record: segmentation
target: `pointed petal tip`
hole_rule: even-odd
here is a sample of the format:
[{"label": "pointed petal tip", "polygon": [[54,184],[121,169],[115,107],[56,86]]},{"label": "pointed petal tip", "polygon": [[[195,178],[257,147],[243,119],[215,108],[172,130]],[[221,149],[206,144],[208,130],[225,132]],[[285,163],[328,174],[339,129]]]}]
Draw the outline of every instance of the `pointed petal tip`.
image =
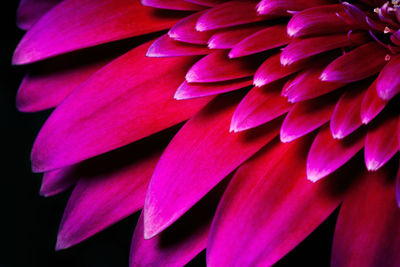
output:
[{"label": "pointed petal tip", "polygon": [[329,77],[327,73],[325,72],[324,72],[319,76],[319,80],[324,81],[329,81]]},{"label": "pointed petal tip", "polygon": [[382,165],[381,163],[373,159],[365,159],[365,164],[368,171],[377,171]]},{"label": "pointed petal tip", "polygon": [[197,76],[195,72],[191,70],[190,70],[186,73],[185,78],[185,79],[188,83],[195,82],[197,80]]},{"label": "pointed petal tip", "polygon": [[196,24],[195,29],[196,30],[200,32],[203,32],[207,30],[206,25],[200,21],[199,20]]},{"label": "pointed petal tip", "polygon": [[265,85],[265,81],[259,78],[254,78],[253,83],[254,86],[257,87],[263,87],[261,86]]},{"label": "pointed petal tip", "polygon": [[322,173],[315,170],[309,170],[307,167],[307,180],[311,181],[311,182],[315,183],[321,179],[326,176],[326,175]]},{"label": "pointed petal tip", "polygon": [[58,251],[67,249],[73,245],[69,242],[68,242],[67,238],[64,237],[62,233],[59,233],[57,237],[57,241],[56,243],[55,250]]},{"label": "pointed petal tip", "polygon": [[287,57],[281,56],[280,58],[280,62],[282,66],[286,67],[293,63],[291,59]]}]

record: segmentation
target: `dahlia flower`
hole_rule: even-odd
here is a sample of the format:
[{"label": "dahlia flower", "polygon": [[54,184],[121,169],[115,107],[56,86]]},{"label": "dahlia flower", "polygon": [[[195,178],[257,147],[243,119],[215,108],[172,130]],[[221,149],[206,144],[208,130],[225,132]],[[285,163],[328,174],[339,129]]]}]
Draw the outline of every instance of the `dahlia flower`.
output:
[{"label": "dahlia flower", "polygon": [[340,205],[334,236],[331,266],[400,266],[400,192],[398,168],[399,128],[400,54],[400,1],[361,0],[345,2],[333,0],[141,0],[21,0],[17,24],[27,32],[15,50],[13,64],[30,64],[31,70],[24,79],[17,94],[17,105],[20,111],[29,112],[55,108],[38,135],[32,150],[32,171],[44,173],[41,195],[49,196],[74,187],[61,222],[56,249],[65,249],[84,240],[133,213],[143,209],[133,236],[130,260],[130,266],[183,266],[205,249],[208,266],[271,266],[303,240]]}]

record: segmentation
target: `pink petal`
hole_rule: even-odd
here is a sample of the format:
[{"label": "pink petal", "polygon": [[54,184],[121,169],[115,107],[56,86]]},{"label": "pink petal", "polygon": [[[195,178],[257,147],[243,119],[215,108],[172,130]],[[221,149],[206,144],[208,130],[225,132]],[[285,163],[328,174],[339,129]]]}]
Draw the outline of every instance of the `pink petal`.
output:
[{"label": "pink petal", "polygon": [[[64,249],[74,245],[84,240],[142,208],[143,206],[147,187],[152,173],[158,161],[161,154],[162,148],[167,142],[171,135],[168,131],[113,152],[80,164],[75,170],[74,176],[79,180],[72,193],[66,208],[60,225],[56,249]],[[159,148],[153,144],[160,144]]]},{"label": "pink petal", "polygon": [[361,118],[360,114],[361,104],[363,100],[365,93],[365,86],[362,85],[360,88],[354,88],[351,90],[346,90],[337,103],[330,122],[330,127],[333,138],[341,139],[345,137],[354,131],[361,126]]},{"label": "pink petal", "polygon": [[13,64],[26,64],[65,53],[84,48],[157,31],[168,28],[178,21],[178,16],[163,16],[159,13],[157,13],[151,8],[143,7],[139,1],[125,0],[103,0],[99,1],[83,0],[65,0],[58,5],[41,18],[39,22],[30,29],[26,34],[21,41],[15,51],[13,59]]},{"label": "pink petal", "polygon": [[247,24],[240,27],[236,27],[225,29],[212,35],[208,42],[208,47],[212,49],[227,49],[231,48],[245,38],[250,35],[256,32],[265,28],[265,25],[253,24]]},{"label": "pink petal", "polygon": [[234,46],[232,50],[230,51],[229,56],[231,58],[241,57],[257,53],[279,47],[287,44],[290,40],[286,33],[286,25],[273,25],[275,26],[268,27],[249,36],[244,39]]},{"label": "pink petal", "polygon": [[257,10],[259,14],[270,15],[286,16],[290,16],[290,11],[298,11],[316,6],[327,4],[333,1],[319,0],[262,0],[257,6]]},{"label": "pink petal", "polygon": [[365,162],[367,169],[373,171],[377,170],[385,164],[388,160],[392,158],[399,148],[397,132],[398,132],[398,120],[397,116],[387,116],[381,119],[374,125],[369,127],[365,142]]},{"label": "pink petal", "polygon": [[207,47],[203,46],[190,44],[182,42],[175,41],[166,34],[165,34],[153,42],[147,51],[146,56],[151,57],[174,57],[196,55],[202,55],[207,54],[211,52]]},{"label": "pink petal", "polygon": [[389,62],[382,70],[379,75],[377,82],[377,90],[379,97],[385,100],[389,100],[393,98],[393,97],[400,92],[400,76],[398,75],[400,71],[400,54],[392,58]]},{"label": "pink petal", "polygon": [[249,161],[239,168],[224,194],[214,218],[207,248],[207,266],[271,266],[291,250],[310,234],[317,226],[323,222],[338,205],[342,197],[341,192],[333,192],[338,177],[332,177],[325,182],[329,184],[313,184],[306,180],[305,157],[310,144],[311,138],[307,138],[288,144],[274,142],[268,145]]},{"label": "pink petal", "polygon": [[229,124],[238,101],[242,98],[242,94],[232,93],[217,98],[208,105],[198,114],[190,120],[177,134],[164,152],[156,168],[150,183],[146,198],[144,211],[145,239],[152,238],[174,222],[225,177],[277,135],[281,120],[276,120],[262,127],[237,134],[229,133]]},{"label": "pink petal", "polygon": [[140,217],[133,236],[131,249],[130,266],[182,266],[186,264],[195,256],[205,248],[212,219],[218,203],[228,183],[225,181],[218,185],[177,221],[164,231],[158,235],[148,240],[144,240],[144,231],[143,212]]},{"label": "pink petal", "polygon": [[24,30],[28,30],[47,12],[62,0],[21,0],[18,7],[17,16],[17,23],[18,27]]},{"label": "pink petal", "polygon": [[388,102],[389,101],[383,100],[378,96],[376,88],[377,81],[375,80],[368,89],[362,102],[361,109],[361,119],[363,124],[367,124],[379,114],[384,108]]},{"label": "pink petal", "polygon": [[238,132],[250,129],[268,122],[289,111],[292,105],[287,102],[286,98],[282,97],[280,93],[281,83],[275,84],[263,87],[255,87],[249,91],[249,92],[242,100],[236,109],[233,115],[230,128],[230,131]]},{"label": "pink petal", "polygon": [[204,98],[196,100],[178,101],[172,99],[176,89],[182,82],[185,72],[193,63],[193,59],[187,57],[160,59],[154,59],[144,56],[150,44],[145,44],[129,52],[111,63],[99,71],[77,89],[54,111],[41,130],[35,142],[32,153],[32,163],[34,171],[46,171],[75,163],[120,147],[176,124],[189,118],[206,104],[211,98]]},{"label": "pink petal", "polygon": [[260,63],[260,57],[250,59],[246,58],[230,59],[227,55],[227,51],[223,50],[221,51],[216,51],[204,57],[193,65],[187,73],[186,76],[186,81],[190,83],[207,82],[219,82],[248,77],[252,76],[255,72]]},{"label": "pink petal", "polygon": [[183,0],[140,0],[140,1],[142,5],[157,8],[175,10],[180,10],[195,11],[200,10],[205,8],[201,5],[197,5]]},{"label": "pink petal", "polygon": [[205,6],[212,7],[216,6],[225,2],[229,0],[184,0],[188,2],[197,4]]},{"label": "pink petal", "polygon": [[223,4],[217,6],[209,10],[199,18],[198,23],[197,21],[196,29],[200,31],[205,31],[224,28],[234,26],[260,21],[267,19],[267,16],[259,16],[256,11],[256,3],[250,0],[240,1],[235,0],[233,1],[229,1]]},{"label": "pink petal", "polygon": [[[400,207],[400,167],[397,173],[396,182],[396,199],[398,207]],[[400,120],[399,121],[400,123]],[[400,130],[400,127],[399,128]],[[400,138],[399,139],[400,141]]]},{"label": "pink petal", "polygon": [[267,84],[278,80],[296,72],[308,65],[303,62],[299,62],[298,64],[293,64],[289,66],[285,66],[281,65],[280,58],[280,54],[271,55],[267,60],[263,62],[254,75],[254,86],[260,87]]},{"label": "pink petal", "polygon": [[292,18],[289,22],[287,27],[287,31],[290,37],[301,37],[313,35],[319,35],[337,33],[344,33],[351,29],[349,25],[342,20],[336,13],[342,14],[346,13],[345,12],[342,4],[335,4],[333,5],[318,6],[311,8],[307,9],[296,14]]},{"label": "pink petal", "polygon": [[185,81],[180,85],[174,96],[175,99],[180,100],[184,100],[189,99],[206,96],[215,95],[243,88],[252,85],[252,78],[242,78],[244,79],[239,79],[222,82],[212,83],[189,83]]},{"label": "pink petal", "polygon": [[400,212],[395,199],[395,184],[394,180],[395,172],[392,167],[377,172],[366,172],[355,190],[348,195],[341,207],[335,230],[331,263],[331,266],[363,266],[367,267],[378,266],[400,266]]},{"label": "pink petal", "polygon": [[352,82],[361,80],[378,73],[386,63],[385,57],[388,52],[386,49],[376,42],[369,42],[341,56],[336,59],[326,67],[320,77],[321,81],[340,82]]},{"label": "pink petal", "polygon": [[309,133],[318,128],[330,120],[332,114],[336,103],[338,98],[337,96],[327,95],[318,98],[302,102],[296,103],[287,115],[281,127],[280,134],[281,142],[290,142],[300,137]]},{"label": "pink petal", "polygon": [[361,130],[357,131],[351,135],[344,139],[334,139],[331,134],[329,127],[325,127],[320,130],[310,149],[307,160],[307,178],[312,181],[315,182],[334,172],[348,161],[359,151],[363,148],[365,139],[364,137],[365,133]]},{"label": "pink petal", "polygon": [[42,183],[40,190],[40,195],[47,197],[55,195],[63,192],[67,190],[71,187],[77,183],[78,177],[74,176],[75,172],[75,166],[67,167],[44,173]]}]

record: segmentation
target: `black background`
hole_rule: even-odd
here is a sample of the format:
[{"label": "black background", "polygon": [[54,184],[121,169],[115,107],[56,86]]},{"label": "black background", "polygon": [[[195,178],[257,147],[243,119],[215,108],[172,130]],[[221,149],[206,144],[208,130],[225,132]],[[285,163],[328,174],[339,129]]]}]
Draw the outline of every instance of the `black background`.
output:
[{"label": "black background", "polygon": [[[15,26],[15,14],[18,1],[7,1],[8,5],[3,3],[1,21],[2,28],[1,49],[1,99],[1,136],[2,143],[1,150],[2,154],[1,163],[2,170],[1,185],[1,233],[0,266],[21,266],[56,267],[69,266],[73,267],[102,266],[128,266],[130,241],[138,214],[133,215],[92,238],[76,246],[65,251],[54,252],[58,225],[70,191],[54,197],[44,198],[39,195],[41,175],[31,173],[29,157],[31,147],[35,137],[50,111],[32,114],[24,114],[17,111],[15,107],[15,97],[17,89],[26,69],[22,67],[14,67],[10,65],[12,53],[23,33]],[[299,246],[281,261],[276,266],[329,266],[329,259],[334,225],[337,214],[335,213]],[[204,266],[204,252],[192,262],[189,266]]]}]

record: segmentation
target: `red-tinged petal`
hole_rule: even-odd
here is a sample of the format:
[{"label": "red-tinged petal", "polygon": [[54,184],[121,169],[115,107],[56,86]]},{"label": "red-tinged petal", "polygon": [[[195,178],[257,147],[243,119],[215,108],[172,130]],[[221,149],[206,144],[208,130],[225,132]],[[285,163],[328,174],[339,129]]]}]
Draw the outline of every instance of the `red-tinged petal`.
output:
[{"label": "red-tinged petal", "polygon": [[318,0],[263,0],[257,5],[257,10],[259,14],[270,15],[287,16],[291,16],[290,11],[299,11],[316,6],[324,5],[328,4],[334,1]]},{"label": "red-tinged petal", "polygon": [[141,0],[139,1],[143,4],[141,5],[157,8],[173,10],[195,11],[199,10],[204,9],[204,7],[200,5],[194,4],[187,1],[181,0]]},{"label": "red-tinged petal", "polygon": [[380,266],[400,266],[400,210],[396,204],[395,195],[395,170],[391,167],[377,172],[367,172],[365,173],[356,189],[348,194],[344,202],[341,207],[335,230],[331,262],[331,266],[361,266],[365,267]]},{"label": "red-tinged petal", "polygon": [[144,34],[162,30],[170,27],[179,20],[178,16],[167,16],[150,8],[142,6],[139,1],[125,0],[101,0],[97,1],[85,0],[65,0],[58,5],[41,18],[26,34],[21,41],[16,49],[13,59],[13,64],[26,64],[61,54],[84,48]]},{"label": "red-tinged petal", "polygon": [[147,51],[146,56],[151,57],[174,57],[185,56],[202,55],[207,54],[212,51],[205,46],[195,45],[177,41],[175,41],[166,34],[165,34],[153,42]]},{"label": "red-tinged petal", "polygon": [[129,52],[115,60],[100,70],[71,94],[63,103],[58,106],[42,128],[35,142],[32,153],[32,163],[34,171],[46,171],[75,163],[120,147],[135,141],[176,124],[189,118],[204,106],[211,98],[204,98],[196,100],[178,101],[173,99],[176,88],[181,84],[186,70],[193,64],[194,59],[187,57],[160,59],[154,59],[144,56],[150,44],[145,44]]},{"label": "red-tinged petal", "polygon": [[183,100],[206,96],[215,95],[243,88],[252,85],[252,78],[244,78],[242,79],[232,80],[223,82],[213,83],[189,83],[185,81],[180,85],[174,96],[175,99],[179,100]]},{"label": "red-tinged petal", "polygon": [[274,26],[268,27],[249,36],[244,39],[234,46],[229,55],[230,58],[234,58],[239,57],[250,55],[282,46],[288,43],[290,39],[289,38],[286,33],[286,25],[276,25]]},{"label": "red-tinged petal", "polygon": [[230,131],[238,132],[250,129],[268,122],[289,111],[292,105],[287,102],[286,98],[282,97],[280,91],[281,83],[275,84],[263,87],[255,87],[249,91],[249,92],[242,100],[236,109],[233,115],[230,128]]},{"label": "red-tinged petal", "polygon": [[235,45],[248,36],[256,32],[265,28],[265,25],[253,24],[245,25],[239,27],[235,27],[218,32],[212,35],[208,42],[208,47],[212,49],[230,49]]},{"label": "red-tinged petal", "polygon": [[265,61],[261,65],[257,70],[254,76],[254,82],[253,82],[255,86],[260,87],[267,84],[278,80],[296,72],[304,68],[308,64],[304,64],[304,62],[298,62],[298,64],[293,64],[289,66],[283,66],[280,62],[280,54],[275,54],[270,57]]},{"label": "red-tinged petal", "polygon": [[[400,208],[400,167],[397,173],[396,180],[396,199],[398,207]],[[399,145],[400,143],[400,137],[399,139]],[[400,119],[399,121],[399,126],[400,124]],[[399,128],[400,130],[400,127]]]},{"label": "red-tinged petal", "polygon": [[362,125],[360,113],[361,104],[365,94],[365,86],[361,86],[360,88],[355,88],[351,90],[346,90],[339,100],[335,107],[330,123],[330,127],[333,138],[341,139],[353,132]]},{"label": "red-tinged petal", "polygon": [[229,1],[226,3],[217,6],[209,10],[204,14],[200,17],[196,25],[196,29],[200,31],[205,31],[224,28],[234,26],[260,21],[267,19],[269,17],[258,15],[256,11],[256,3],[250,0],[246,1]]},{"label": "red-tinged petal", "polygon": [[396,55],[389,62],[382,70],[379,75],[376,88],[378,93],[379,97],[384,100],[389,100],[393,98],[397,94],[400,92],[400,55]]},{"label": "red-tinged petal", "polygon": [[47,12],[62,0],[21,0],[21,1],[18,7],[17,16],[17,23],[18,27],[24,30],[28,30]]},{"label": "red-tinged petal", "polygon": [[237,134],[229,133],[230,121],[238,101],[242,98],[242,94],[232,93],[217,98],[208,105],[198,114],[189,121],[177,134],[164,152],[156,168],[151,180],[146,198],[144,210],[144,221],[145,229],[144,234],[146,239],[150,238],[159,233],[174,222],[225,177],[272,139],[278,132],[281,120],[276,120],[261,127]]},{"label": "red-tinged petal", "polygon": [[74,245],[84,240],[142,208],[144,203],[145,195],[149,180],[161,154],[162,149],[168,141],[171,136],[170,131],[166,131],[108,154],[90,160],[79,164],[73,173],[79,180],[72,193],[65,210],[60,226],[56,248],[59,249],[64,249]]},{"label": "red-tinged petal", "polygon": [[398,137],[396,133],[398,132],[398,120],[397,116],[390,115],[380,119],[376,124],[369,127],[365,142],[365,163],[368,170],[373,171],[377,170],[390,160],[399,149]]},{"label": "red-tinged petal", "polygon": [[169,30],[168,34],[173,40],[194,44],[207,44],[207,42],[212,35],[214,31],[200,32],[195,29],[196,23],[198,19],[204,12],[198,12],[191,15],[181,20],[176,24]]},{"label": "red-tinged petal", "polygon": [[361,33],[351,34],[350,36],[347,34],[340,34],[317,37],[302,39],[295,39],[290,42],[282,51],[280,59],[283,65],[289,65],[299,60],[328,51],[338,48],[344,47],[357,44],[362,42],[366,40],[366,35]]},{"label": "red-tinged petal", "polygon": [[148,240],[144,240],[144,231],[143,212],[140,217],[133,236],[131,249],[130,266],[183,266],[191,260],[195,256],[206,247],[207,239],[212,219],[219,201],[229,180],[228,178],[218,185],[177,221],[164,231],[158,235]]},{"label": "red-tinged petal", "polygon": [[214,82],[228,81],[230,80],[249,77],[253,75],[260,63],[260,57],[229,59],[227,51],[221,50],[223,51],[216,51],[204,57],[193,65],[187,73],[186,76],[186,81],[192,83],[207,82],[205,83]]},{"label": "red-tinged petal", "polygon": [[318,98],[302,102],[296,103],[287,115],[281,127],[280,136],[281,142],[290,142],[300,137],[309,133],[318,128],[330,120],[332,114],[336,103],[338,98],[337,96],[327,95]]},{"label": "red-tinged petal", "polygon": [[351,29],[349,25],[337,15],[337,13],[341,14],[345,13],[343,5],[339,4],[333,5],[319,6],[307,9],[296,14],[292,18],[289,22],[287,28],[288,35],[292,37],[301,37],[315,35],[319,35],[337,33],[344,33]]},{"label": "red-tinged petal", "polygon": [[65,191],[77,183],[78,177],[74,175],[74,166],[71,166],[60,169],[48,172],[46,172],[43,176],[42,184],[40,190],[40,195],[47,197],[55,195],[61,193]]},{"label": "red-tinged petal", "polygon": [[359,151],[363,148],[365,137],[364,139],[365,132],[362,130],[357,131],[346,138],[342,139],[334,139],[331,134],[329,127],[323,127],[318,134],[311,147],[307,159],[307,178],[312,181],[315,182],[324,177],[332,173],[343,165],[348,161]]},{"label": "red-tinged petal", "polygon": [[361,109],[361,119],[363,124],[367,124],[379,114],[384,108],[388,102],[388,101],[383,100],[378,96],[376,88],[377,83],[376,79],[368,89],[362,102]]},{"label": "red-tinged petal", "polygon": [[219,5],[229,0],[184,0],[188,2],[197,4],[205,6],[212,7]]},{"label": "red-tinged petal", "polygon": [[376,42],[369,42],[337,58],[326,67],[320,77],[321,81],[340,82],[352,82],[361,80],[378,73],[386,64],[385,56],[387,55],[387,50]]},{"label": "red-tinged petal", "polygon": [[[207,247],[207,266],[271,266],[284,256],[304,239],[333,212],[342,199],[342,191],[336,189],[338,184],[346,184],[339,177],[331,177],[324,183],[314,184],[306,179],[305,158],[312,138],[307,138],[288,144],[275,142],[268,145],[249,161],[239,168],[224,194],[214,218]],[[348,181],[348,177],[342,174]]]}]

